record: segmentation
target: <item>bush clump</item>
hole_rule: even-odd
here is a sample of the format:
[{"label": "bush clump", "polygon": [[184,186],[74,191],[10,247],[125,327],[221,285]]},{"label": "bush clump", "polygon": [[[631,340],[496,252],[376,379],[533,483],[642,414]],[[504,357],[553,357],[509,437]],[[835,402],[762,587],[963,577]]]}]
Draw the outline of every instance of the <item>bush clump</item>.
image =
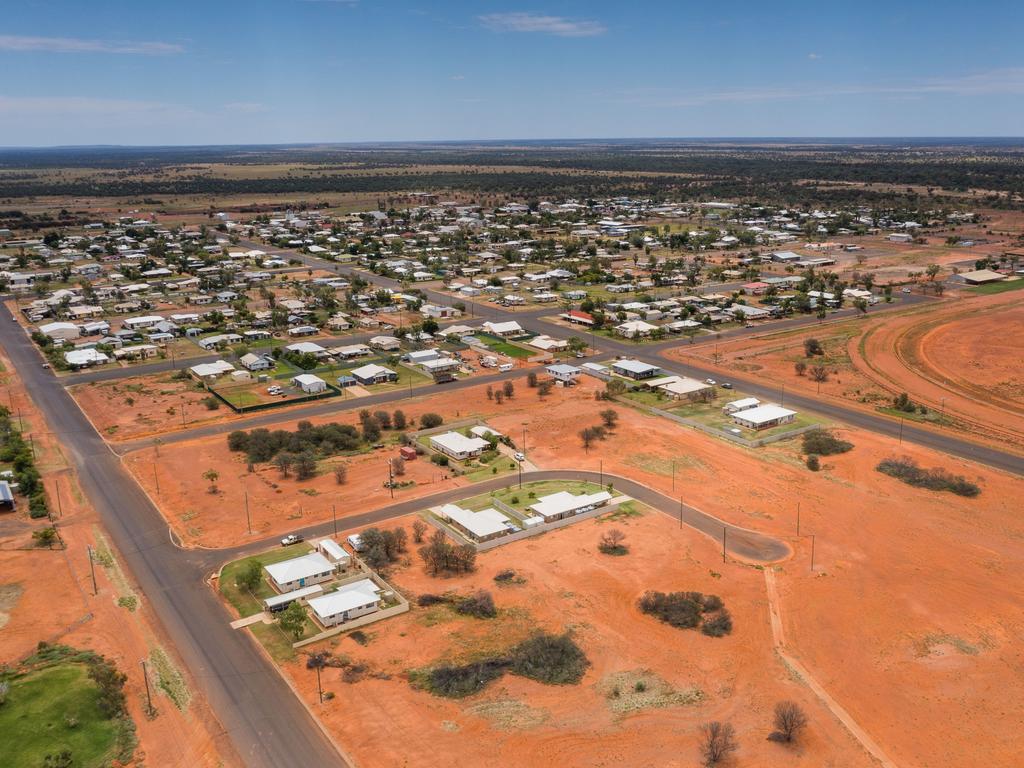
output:
[{"label": "bush clump", "polygon": [[961,475],[955,475],[942,468],[922,468],[912,459],[908,457],[885,459],[877,465],[876,469],[909,485],[935,491],[947,491],[961,496],[974,498],[980,494],[981,488]]},{"label": "bush clump", "polygon": [[818,428],[805,433],[802,438],[804,454],[816,454],[820,456],[826,456],[844,453],[850,451],[854,447],[853,443],[837,438],[830,430]]},{"label": "bush clump", "polygon": [[692,629],[700,627],[704,634],[714,637],[720,637],[731,632],[732,628],[731,618],[720,597],[713,595],[705,595],[699,592],[680,592],[666,593],[655,591],[648,591],[643,594],[637,604],[641,611],[677,628]]},{"label": "bush clump", "polygon": [[460,666],[441,666],[431,671],[427,683],[429,689],[432,693],[449,698],[462,698],[479,692],[490,682],[501,677],[508,665],[508,661],[501,659],[490,659],[483,661]]},{"label": "bush clump", "polygon": [[539,633],[514,647],[510,656],[511,671],[515,674],[552,685],[576,684],[581,680],[589,663],[583,651],[568,634],[554,635]]},{"label": "bush clump", "polygon": [[481,590],[472,595],[458,599],[454,604],[455,611],[460,614],[472,616],[476,618],[493,618],[497,616],[497,610],[492,595],[485,590]]}]

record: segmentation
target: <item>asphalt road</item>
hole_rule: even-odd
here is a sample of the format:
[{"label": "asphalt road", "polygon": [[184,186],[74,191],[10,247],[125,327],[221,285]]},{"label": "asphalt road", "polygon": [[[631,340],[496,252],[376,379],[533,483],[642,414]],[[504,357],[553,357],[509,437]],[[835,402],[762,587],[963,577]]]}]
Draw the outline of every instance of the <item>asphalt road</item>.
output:
[{"label": "asphalt road", "polygon": [[[729,555],[761,565],[787,559],[792,553],[790,546],[783,541],[758,532],[732,525],[625,477],[584,470],[540,470],[523,473],[523,482],[558,480],[584,481],[598,483],[612,483],[615,489],[661,512],[720,543],[724,540]],[[518,476],[504,476],[397,503],[361,514],[347,516],[338,521],[338,532],[378,524],[387,520],[492,491],[518,484]],[[210,571],[216,570],[227,562],[262,551],[279,543],[279,536],[231,548],[197,552],[194,557]],[[308,538],[334,534],[334,523],[326,522],[294,530]]]},{"label": "asphalt road", "polygon": [[204,581],[204,563],[193,553],[174,547],[162,516],[96,432],[59,381],[42,366],[42,358],[20,326],[12,322],[7,307],[0,307],[0,341],[33,399],[72,458],[84,492],[99,514],[145,598],[149,600],[164,629],[218,716],[245,765],[255,768],[291,768],[295,766],[332,766],[347,765],[246,631],[237,633],[228,626],[229,616]]}]

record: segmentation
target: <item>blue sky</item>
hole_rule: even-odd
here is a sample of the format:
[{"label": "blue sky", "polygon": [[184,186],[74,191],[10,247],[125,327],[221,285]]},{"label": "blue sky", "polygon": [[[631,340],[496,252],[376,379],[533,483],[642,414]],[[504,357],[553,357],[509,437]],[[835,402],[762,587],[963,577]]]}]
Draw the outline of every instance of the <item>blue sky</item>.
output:
[{"label": "blue sky", "polygon": [[980,0],[970,4],[943,0],[730,2],[576,2],[569,0],[478,0],[177,0],[173,2],[93,0],[21,0],[7,4],[0,30],[0,146],[71,144],[182,144],[531,138],[731,136],[1003,136],[1024,134],[1024,1]]}]

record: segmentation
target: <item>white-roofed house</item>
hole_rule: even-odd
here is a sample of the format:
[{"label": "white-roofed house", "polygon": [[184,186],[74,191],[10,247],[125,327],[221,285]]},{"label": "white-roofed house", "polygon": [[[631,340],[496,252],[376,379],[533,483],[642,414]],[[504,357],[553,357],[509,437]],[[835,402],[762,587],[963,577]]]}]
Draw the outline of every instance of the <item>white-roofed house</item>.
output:
[{"label": "white-roofed house", "polygon": [[615,326],[615,332],[621,336],[628,338],[646,337],[651,335],[659,327],[641,320],[631,320]]},{"label": "white-roofed house", "polygon": [[327,391],[327,383],[318,376],[311,374],[299,374],[291,379],[291,383],[299,388],[306,394],[318,394]]},{"label": "white-roofed house", "polygon": [[400,347],[400,340],[392,336],[381,336],[373,336],[368,342],[370,347],[385,351],[397,351]]},{"label": "white-roofed house", "polygon": [[109,357],[105,354],[93,348],[72,350],[65,353],[64,358],[68,365],[74,368],[88,367],[109,362]]},{"label": "white-roofed house", "polygon": [[394,371],[386,367],[371,363],[352,370],[349,374],[359,383],[365,385],[370,385],[395,381],[398,379],[398,374]]},{"label": "white-roofed house", "polygon": [[78,339],[81,334],[81,328],[74,323],[58,321],[42,325],[38,328],[39,332],[51,339],[57,340],[68,341]]},{"label": "white-roofed house", "polygon": [[285,346],[287,351],[299,354],[311,354],[320,359],[330,356],[330,352],[322,346],[314,342],[299,342]]},{"label": "white-roofed house", "polygon": [[260,355],[250,352],[239,358],[240,364],[250,371],[255,371],[268,370],[273,367],[274,363],[271,359],[264,355]]},{"label": "white-roofed house", "polygon": [[586,512],[605,504],[612,498],[610,493],[602,491],[591,494],[573,494],[567,491],[562,491],[538,498],[537,502],[530,506],[531,511],[544,518],[545,522],[550,522]]},{"label": "white-roofed house", "polygon": [[461,461],[478,456],[489,447],[489,442],[479,437],[467,437],[457,432],[451,431],[446,433],[430,436],[429,440],[431,447],[440,452]]},{"label": "white-roofed house", "polygon": [[749,429],[756,430],[767,429],[793,422],[797,414],[796,412],[774,404],[766,404],[736,412],[731,416],[734,422]]},{"label": "white-roofed house", "polygon": [[347,551],[337,542],[331,538],[323,538],[318,541],[315,548],[329,560],[335,566],[336,570],[343,570],[347,569],[351,562],[351,557]]},{"label": "white-roofed house", "polygon": [[487,321],[482,324],[482,329],[490,334],[501,337],[508,337],[521,335],[525,332],[518,322],[514,321],[497,322]]},{"label": "white-roofed house", "polygon": [[753,397],[746,397],[726,403],[722,410],[726,413],[730,415],[738,412],[755,408],[761,404],[760,399]]},{"label": "white-roofed house", "polygon": [[343,585],[333,592],[322,596],[310,599],[307,603],[311,609],[316,620],[325,628],[332,627],[377,611],[380,606],[380,594],[383,590],[369,578]]},{"label": "white-roofed house", "polygon": [[439,511],[439,516],[451,524],[453,528],[477,542],[488,541],[513,532],[518,529],[505,515],[493,508],[489,508],[476,512],[462,508],[455,504],[448,503],[442,506]]},{"label": "white-roofed house", "polygon": [[234,366],[223,359],[209,363],[198,364],[189,368],[189,373],[196,378],[200,380],[212,380],[236,370]]},{"label": "white-roofed house", "polygon": [[545,370],[549,374],[557,381],[570,385],[576,383],[582,373],[582,369],[578,367],[566,364],[555,364],[546,366]]},{"label": "white-roofed house", "polygon": [[308,554],[264,566],[264,570],[267,574],[272,585],[278,591],[282,593],[288,592],[314,584],[320,584],[332,579],[335,571],[335,566],[321,552],[313,552]]}]

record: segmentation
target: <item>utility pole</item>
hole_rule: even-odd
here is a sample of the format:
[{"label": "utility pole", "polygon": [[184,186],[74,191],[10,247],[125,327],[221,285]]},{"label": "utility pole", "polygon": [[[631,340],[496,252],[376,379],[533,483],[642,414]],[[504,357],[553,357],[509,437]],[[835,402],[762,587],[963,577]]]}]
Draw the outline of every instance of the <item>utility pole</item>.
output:
[{"label": "utility pole", "polygon": [[55,478],[55,493],[58,505],[58,515],[61,519],[63,515],[62,510],[62,504],[60,495],[59,478]]},{"label": "utility pole", "polygon": [[815,544],[815,535],[811,534],[811,548],[810,569],[812,573],[814,570]]},{"label": "utility pole", "polygon": [[336,507],[333,503],[331,507],[332,511],[333,532],[335,537],[337,536],[337,526],[336,511]]},{"label": "utility pole", "polygon": [[98,594],[98,590],[95,573],[94,564],[94,560],[91,546],[87,546],[87,548],[90,566],[91,577],[93,588],[93,594],[94,596]]},{"label": "utility pole", "polygon": [[393,471],[392,465],[390,459],[387,460],[388,470],[388,477],[389,475],[388,486],[390,491],[390,495],[393,500],[394,496]]},{"label": "utility pole", "polygon": [[155,484],[155,488],[158,496],[160,495],[159,478],[157,469],[157,465],[154,463],[153,467]]},{"label": "utility pole", "polygon": [[147,671],[146,662],[144,659],[140,661],[142,668],[145,682],[147,697],[147,710],[150,715],[152,715],[154,711],[151,699],[151,694]]},{"label": "utility pole", "polygon": [[316,667],[318,688],[319,703],[323,703],[323,694],[321,682],[321,670],[319,662]]},{"label": "utility pole", "polygon": [[247,490],[244,495],[246,515],[247,519],[247,528],[250,535],[252,534],[251,522],[251,518],[248,500]]}]

